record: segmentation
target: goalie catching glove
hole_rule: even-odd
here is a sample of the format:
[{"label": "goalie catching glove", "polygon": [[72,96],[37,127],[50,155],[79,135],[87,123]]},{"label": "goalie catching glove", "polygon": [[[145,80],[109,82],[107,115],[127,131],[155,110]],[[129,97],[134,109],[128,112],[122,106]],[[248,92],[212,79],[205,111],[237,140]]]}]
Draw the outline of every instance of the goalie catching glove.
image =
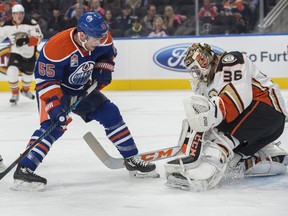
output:
[{"label": "goalie catching glove", "polygon": [[215,127],[219,125],[225,117],[225,109],[224,104],[221,98],[217,96],[215,96],[210,99],[207,98],[201,95],[197,95],[195,94],[190,97],[183,100],[184,107],[185,111],[190,127],[194,130],[200,132],[208,131],[210,129]]},{"label": "goalie catching glove", "polygon": [[61,103],[57,96],[53,96],[53,97],[47,99],[46,102],[46,111],[48,114],[52,122],[54,123],[58,122],[58,123],[62,128],[63,130],[67,130],[67,126],[72,120],[72,118],[66,115],[66,114],[62,106],[61,107]]}]

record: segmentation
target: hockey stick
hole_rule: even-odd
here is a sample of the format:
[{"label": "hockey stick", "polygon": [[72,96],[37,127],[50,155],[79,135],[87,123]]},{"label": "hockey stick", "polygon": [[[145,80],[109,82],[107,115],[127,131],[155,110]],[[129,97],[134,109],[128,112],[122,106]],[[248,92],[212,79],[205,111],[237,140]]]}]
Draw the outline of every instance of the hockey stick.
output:
[{"label": "hockey stick", "polygon": [[[26,155],[40,142],[48,135],[57,127],[59,126],[59,123],[57,122],[53,124],[39,137],[39,138],[22,153],[15,161],[2,172],[0,174],[0,180],[10,172]],[[65,112],[66,115],[70,114],[84,98],[90,94],[96,87],[97,86],[97,82],[94,82],[85,92],[78,97],[78,98]]]},{"label": "hockey stick", "polygon": [[[115,158],[109,155],[107,152],[101,145],[95,137],[91,132],[87,132],[83,137],[85,141],[89,146],[95,154],[101,161],[105,166],[111,169],[119,169],[124,168],[123,159],[124,158]],[[160,149],[144,153],[139,154],[140,158],[145,161],[155,161],[164,159],[176,156],[182,153],[182,146],[176,146],[170,147],[168,148]]]}]

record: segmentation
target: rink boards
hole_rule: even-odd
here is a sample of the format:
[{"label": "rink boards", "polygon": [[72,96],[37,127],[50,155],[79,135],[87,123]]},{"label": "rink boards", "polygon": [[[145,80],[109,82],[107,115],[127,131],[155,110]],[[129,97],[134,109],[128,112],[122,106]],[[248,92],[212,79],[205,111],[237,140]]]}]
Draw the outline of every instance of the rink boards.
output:
[{"label": "rink boards", "polygon": [[[185,51],[190,44],[197,42],[210,43],[216,52],[221,52],[222,50],[231,51],[237,50],[246,54],[260,69],[264,73],[268,75],[283,89],[288,89],[288,34],[251,35],[229,35],[198,37],[194,36],[186,37],[146,38],[137,38],[133,39],[121,38],[115,38],[114,43],[117,50],[118,54],[115,60],[116,65],[113,74],[113,83],[106,89],[113,90],[163,90],[186,89],[190,88],[189,80],[191,75],[186,72],[183,63]],[[6,76],[6,72],[9,56],[9,44],[6,42],[0,44],[0,91],[8,91],[9,87]],[[39,51],[46,41],[37,46]]]}]

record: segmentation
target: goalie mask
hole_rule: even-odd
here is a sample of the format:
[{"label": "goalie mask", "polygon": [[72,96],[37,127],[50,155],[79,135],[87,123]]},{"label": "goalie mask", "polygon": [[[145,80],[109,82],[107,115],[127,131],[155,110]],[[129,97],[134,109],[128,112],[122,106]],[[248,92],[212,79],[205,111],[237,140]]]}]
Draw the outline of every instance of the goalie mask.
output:
[{"label": "goalie mask", "polygon": [[189,71],[193,78],[197,79],[199,82],[203,82],[209,85],[213,77],[213,75],[211,72],[211,68],[215,60],[215,55],[210,46],[206,43],[202,44],[198,43],[194,43],[187,49],[186,54],[184,61],[184,63],[186,67]]}]

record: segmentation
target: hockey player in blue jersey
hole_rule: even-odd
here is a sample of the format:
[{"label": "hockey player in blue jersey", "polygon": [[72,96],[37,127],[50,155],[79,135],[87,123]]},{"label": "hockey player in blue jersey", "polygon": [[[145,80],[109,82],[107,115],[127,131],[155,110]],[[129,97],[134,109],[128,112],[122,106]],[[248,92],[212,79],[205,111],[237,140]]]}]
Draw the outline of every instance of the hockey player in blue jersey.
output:
[{"label": "hockey player in blue jersey", "polygon": [[40,128],[34,132],[28,144],[28,146],[34,143],[45,130],[53,123],[59,122],[60,126],[53,131],[36,146],[19,164],[14,174],[14,188],[19,189],[23,183],[32,184],[38,188],[42,188],[48,183],[46,179],[33,173],[47,154],[55,141],[62,136],[72,119],[64,113],[73,99],[79,95],[89,87],[93,82],[97,82],[97,86],[95,90],[81,102],[73,112],[81,117],[86,123],[96,119],[105,129],[106,135],[116,147],[123,157],[126,168],[136,176],[155,177],[159,176],[155,169],[155,164],[145,162],[137,157],[138,151],[132,136],[121,115],[117,106],[108,99],[100,90],[111,82],[114,65],[114,60],[116,53],[111,35],[108,30],[108,27],[99,13],[95,12],[87,12],[79,18],[77,28],[72,28],[59,33],[53,37],[46,43],[41,51],[35,68],[36,90],[40,115]]}]

